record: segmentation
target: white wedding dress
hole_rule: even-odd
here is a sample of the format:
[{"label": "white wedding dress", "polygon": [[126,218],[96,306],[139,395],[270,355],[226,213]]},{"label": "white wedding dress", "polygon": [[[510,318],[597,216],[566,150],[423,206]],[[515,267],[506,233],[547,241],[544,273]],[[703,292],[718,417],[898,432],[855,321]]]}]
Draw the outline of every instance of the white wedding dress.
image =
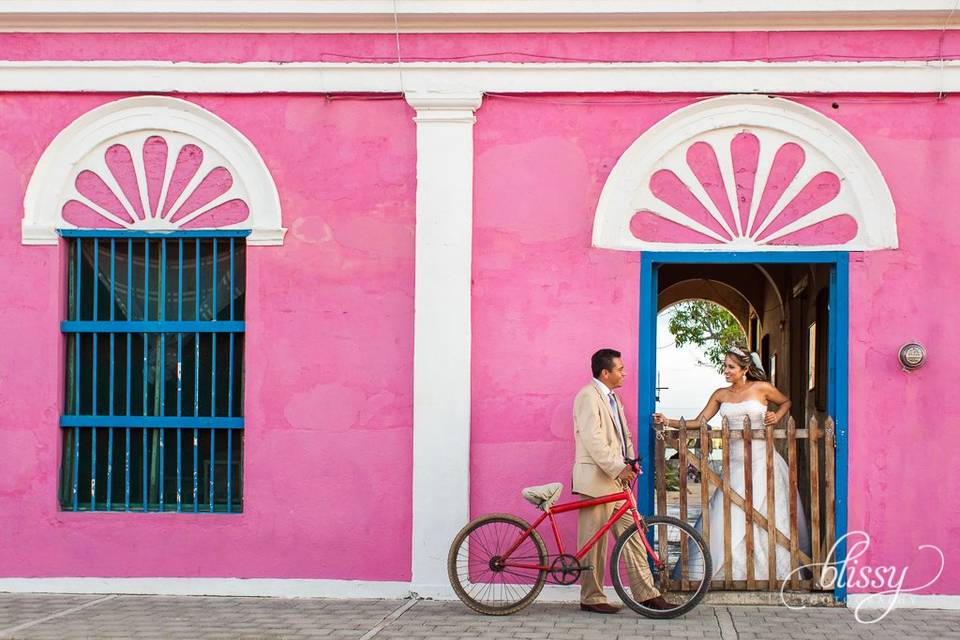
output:
[{"label": "white wedding dress", "polygon": [[[713,579],[722,579],[724,575],[724,501],[722,488],[716,488],[709,501],[709,544],[714,574]],[[773,451],[776,528],[789,540],[790,534],[789,485],[789,466],[780,454]],[[745,580],[747,566],[745,532],[745,515],[742,509],[731,502],[731,528],[732,580]],[[766,441],[754,439],[752,443],[752,499],[755,511],[767,516],[767,504]],[[745,416],[749,417],[754,430],[762,428],[766,405],[756,399],[742,402],[721,404],[719,416],[727,418],[730,430],[743,430]],[[730,440],[729,451],[729,481],[731,489],[738,495],[745,497],[744,460],[744,440]],[[766,580],[768,576],[768,557],[767,528],[753,524],[754,579]],[[778,544],[776,550],[776,576],[781,580],[789,577],[791,569],[790,549]],[[807,525],[798,493],[797,498],[798,524],[798,548],[809,554],[809,537]],[[703,575],[702,559],[699,554],[691,554],[689,567],[690,577],[696,579]],[[702,532],[702,514],[695,527]]]}]

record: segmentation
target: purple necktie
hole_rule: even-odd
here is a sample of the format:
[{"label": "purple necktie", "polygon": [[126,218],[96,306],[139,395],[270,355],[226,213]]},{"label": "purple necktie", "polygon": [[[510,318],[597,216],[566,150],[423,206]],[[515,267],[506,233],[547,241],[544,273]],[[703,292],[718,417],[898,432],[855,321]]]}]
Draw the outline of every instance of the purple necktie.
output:
[{"label": "purple necktie", "polygon": [[620,431],[621,449],[623,457],[626,458],[626,437],[624,433],[620,418],[618,404],[614,393],[610,392],[608,396],[614,421]]}]

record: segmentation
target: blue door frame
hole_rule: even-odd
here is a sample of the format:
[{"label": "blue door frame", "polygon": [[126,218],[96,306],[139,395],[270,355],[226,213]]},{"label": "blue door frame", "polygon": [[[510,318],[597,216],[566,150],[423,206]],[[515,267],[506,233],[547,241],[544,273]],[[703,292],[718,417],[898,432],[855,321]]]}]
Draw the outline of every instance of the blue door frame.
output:
[{"label": "blue door frame", "polygon": [[[849,255],[843,252],[643,252],[641,256],[638,394],[638,452],[643,456],[644,474],[638,484],[638,502],[643,513],[654,513],[654,433],[650,417],[655,410],[656,340],[658,281],[658,268],[665,264],[825,264],[831,266],[829,297],[828,359],[829,377],[827,412],[836,422],[835,540],[841,541],[836,546],[835,566],[841,567],[846,557],[846,545],[842,538],[847,529],[848,422]],[[846,586],[834,590],[835,600],[846,601]]]}]

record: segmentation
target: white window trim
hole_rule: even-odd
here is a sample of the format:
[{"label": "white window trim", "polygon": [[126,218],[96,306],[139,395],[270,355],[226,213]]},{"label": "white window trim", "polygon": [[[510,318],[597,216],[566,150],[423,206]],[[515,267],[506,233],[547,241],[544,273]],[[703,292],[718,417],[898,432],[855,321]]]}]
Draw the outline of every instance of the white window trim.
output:
[{"label": "white window trim", "polygon": [[250,215],[246,221],[226,228],[251,230],[246,242],[251,245],[281,245],[286,230],[282,227],[280,202],[276,187],[267,167],[251,142],[233,127],[212,113],[188,101],[164,96],[144,96],[117,100],[103,105],[79,117],[59,133],[42,154],[28,184],[24,200],[24,214],[22,222],[22,243],[29,245],[49,245],[58,243],[57,230],[75,226],[62,219],[61,212],[69,181],[78,163],[93,149],[117,137],[136,132],[178,132],[194,138],[230,160],[234,173],[233,178],[243,184]]}]

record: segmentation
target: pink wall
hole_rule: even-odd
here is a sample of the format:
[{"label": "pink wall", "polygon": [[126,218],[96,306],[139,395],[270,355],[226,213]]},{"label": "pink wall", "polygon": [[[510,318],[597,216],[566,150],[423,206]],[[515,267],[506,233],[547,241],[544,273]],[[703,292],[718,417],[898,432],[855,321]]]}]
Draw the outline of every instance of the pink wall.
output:
[{"label": "pink wall", "polygon": [[[593,213],[602,185],[616,159],[637,136],[663,116],[690,101],[686,98],[631,96],[609,97],[487,97],[477,117],[475,198],[472,513],[512,510],[532,516],[537,513],[519,497],[519,489],[530,484],[561,480],[569,490],[572,455],[572,397],[589,380],[588,357],[596,347],[615,346],[624,352],[630,375],[623,393],[631,425],[635,423],[639,270],[637,255],[590,248]],[[960,103],[949,98],[872,96],[859,98],[815,98],[799,100],[846,126],[867,148],[889,183],[898,211],[900,250],[853,255],[851,266],[849,528],[866,530],[875,542],[860,564],[910,567],[904,587],[921,584],[933,577],[939,562],[934,553],[916,551],[919,544],[939,545],[948,559],[945,573],[927,593],[960,593],[960,577],[955,569],[960,547],[952,533],[960,527],[960,497],[952,488],[953,466],[959,444],[960,413],[950,405],[957,352],[952,324],[960,309],[951,275],[960,269],[960,228],[953,224],[950,206],[960,195],[952,176],[960,165],[960,153],[953,141],[960,133]],[[920,340],[930,351],[930,365],[909,375],[896,367],[896,350],[907,340]],[[565,532],[571,545],[575,539],[572,517]]]},{"label": "pink wall", "polygon": [[[400,34],[400,54],[404,60],[549,62],[572,61],[694,61],[727,60],[787,61],[800,60],[863,60],[894,59],[923,60],[954,59],[960,56],[960,32],[935,30],[921,31],[886,31],[880,38],[872,31],[822,32],[586,33],[460,34]],[[395,34],[152,34],[128,33],[100,34],[9,34],[0,34],[0,48],[4,60],[172,60],[202,62],[282,61],[367,62],[395,62],[398,56]]]},{"label": "pink wall", "polygon": [[[0,493],[0,576],[215,576],[409,580],[415,152],[413,113],[401,100],[276,96],[198,97],[193,100],[231,122],[257,146],[276,180],[289,233],[284,247],[251,247],[248,268],[245,512],[237,516],[75,514],[58,512],[56,501],[62,361],[60,337],[63,259],[57,249],[19,245],[23,190],[40,154],[57,132],[79,115],[119,95],[0,95],[0,259],[6,278],[0,295],[0,451],[5,451]],[[518,492],[526,484],[569,479],[572,454],[571,403],[575,391],[589,380],[588,357],[600,345],[623,350],[629,373],[623,396],[635,426],[639,255],[590,249],[593,212],[604,181],[617,158],[643,131],[693,97],[644,95],[592,96],[487,96],[476,125],[473,321],[471,507],[474,514],[503,509],[533,514]],[[900,250],[854,255],[851,262],[849,524],[875,538],[865,563],[911,567],[907,586],[930,578],[930,555],[917,554],[917,544],[937,544],[947,554],[947,572],[929,592],[960,593],[953,531],[960,529],[960,497],[950,488],[960,418],[949,402],[957,354],[951,323],[960,310],[952,291],[960,238],[950,205],[960,198],[954,177],[960,164],[960,103],[950,97],[867,96],[801,98],[851,131],[874,157],[890,186],[899,213]],[[544,34],[401,37],[406,59],[511,60],[743,60],[934,58],[938,52],[939,31],[875,33]],[[1,34],[6,59],[351,60],[393,60],[395,41],[388,35],[279,35]],[[930,364],[906,375],[895,367],[896,348],[911,338],[928,346]],[[960,56],[960,32],[945,33],[943,57]]]},{"label": "pink wall", "polygon": [[[630,424],[636,426],[639,254],[590,249],[594,209],[607,174],[623,151],[645,130],[689,98],[637,96],[609,99],[606,106],[586,104],[593,97],[559,96],[547,98],[487,98],[477,115],[475,154],[472,447],[471,452],[471,509],[474,514],[506,510],[534,517],[537,512],[519,496],[521,487],[560,480],[568,498],[573,454],[572,400],[578,389],[591,380],[589,356],[600,347],[614,347],[623,353],[628,376],[622,394]],[[575,543],[575,517],[565,519],[567,544]]]},{"label": "pink wall", "polygon": [[0,293],[0,447],[4,454],[0,491],[0,576],[142,576],[275,577],[409,580],[410,571],[413,285],[415,162],[415,129],[411,111],[402,100],[325,99],[321,97],[201,97],[194,101],[236,126],[258,148],[277,183],[288,233],[283,247],[254,247],[249,250],[247,317],[245,500],[242,515],[100,514],[59,512],[56,500],[62,377],[60,322],[63,266],[57,248],[20,246],[19,229],[24,189],[38,157],[57,132],[82,113],[117,96],[6,95],[0,98],[0,203],[6,219],[0,227],[0,255],[6,282]]},{"label": "pink wall", "polygon": [[[850,395],[850,528],[866,530],[874,538],[868,559],[872,565],[891,564],[910,567],[907,584],[922,584],[934,576],[940,560],[930,551],[917,551],[918,544],[936,544],[947,556],[943,577],[926,592],[960,594],[960,546],[956,534],[960,527],[960,495],[955,489],[955,466],[960,447],[960,411],[954,401],[958,357],[956,319],[960,310],[960,300],[956,295],[956,275],[960,270],[960,229],[953,221],[960,190],[953,177],[960,167],[960,152],[955,141],[960,135],[960,102],[953,99],[888,101],[880,97],[845,102],[831,114],[866,146],[887,181],[898,211],[899,250],[867,253],[851,258]],[[897,365],[896,352],[905,341],[920,341],[930,354],[928,364],[916,372],[903,373]]]}]

